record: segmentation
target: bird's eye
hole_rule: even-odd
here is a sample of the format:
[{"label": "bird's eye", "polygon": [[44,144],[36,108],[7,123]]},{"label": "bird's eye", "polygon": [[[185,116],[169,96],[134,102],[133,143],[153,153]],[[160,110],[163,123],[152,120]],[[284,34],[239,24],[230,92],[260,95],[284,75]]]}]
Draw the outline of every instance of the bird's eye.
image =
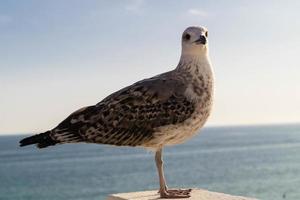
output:
[{"label": "bird's eye", "polygon": [[208,37],[208,31],[206,31],[205,34],[206,37]]},{"label": "bird's eye", "polygon": [[191,38],[190,34],[185,34],[184,37],[185,40],[189,40]]}]

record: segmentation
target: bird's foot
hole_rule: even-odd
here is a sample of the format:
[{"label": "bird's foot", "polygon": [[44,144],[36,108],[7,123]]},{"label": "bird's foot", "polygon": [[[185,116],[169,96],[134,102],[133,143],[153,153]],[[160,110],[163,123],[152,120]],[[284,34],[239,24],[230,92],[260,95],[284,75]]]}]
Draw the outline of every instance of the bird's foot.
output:
[{"label": "bird's foot", "polygon": [[159,191],[161,199],[162,198],[189,198],[191,196],[190,193],[193,190],[191,189],[164,189]]},{"label": "bird's foot", "polygon": [[160,193],[163,191],[163,190],[171,192],[185,193],[189,193],[193,190],[191,189],[180,189],[182,188],[178,189],[168,189],[167,185],[166,187],[165,185],[164,189],[161,189],[157,192]]}]

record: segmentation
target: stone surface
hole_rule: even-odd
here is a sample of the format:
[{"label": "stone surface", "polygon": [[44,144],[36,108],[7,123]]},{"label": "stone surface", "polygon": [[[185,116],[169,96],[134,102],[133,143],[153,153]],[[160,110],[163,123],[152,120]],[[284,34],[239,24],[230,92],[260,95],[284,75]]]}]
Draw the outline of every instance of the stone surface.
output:
[{"label": "stone surface", "polygon": [[[182,199],[183,200],[257,200],[257,199],[239,196],[234,196],[226,194],[214,192],[206,191],[208,190],[198,189],[193,189],[191,193],[191,197],[190,198]],[[113,194],[109,196],[108,196],[106,200],[153,200],[160,199],[158,194],[156,190],[154,191],[145,191],[126,193]]]}]

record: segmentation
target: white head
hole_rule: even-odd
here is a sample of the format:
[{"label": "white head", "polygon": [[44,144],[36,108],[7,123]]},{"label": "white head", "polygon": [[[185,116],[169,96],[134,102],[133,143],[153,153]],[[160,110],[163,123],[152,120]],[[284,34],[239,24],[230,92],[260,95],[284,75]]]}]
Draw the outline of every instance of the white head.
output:
[{"label": "white head", "polygon": [[192,26],[193,27],[189,27],[183,32],[182,37],[182,56],[189,55],[193,56],[197,56],[206,55],[208,52],[208,32],[206,28],[202,27],[198,27]]}]

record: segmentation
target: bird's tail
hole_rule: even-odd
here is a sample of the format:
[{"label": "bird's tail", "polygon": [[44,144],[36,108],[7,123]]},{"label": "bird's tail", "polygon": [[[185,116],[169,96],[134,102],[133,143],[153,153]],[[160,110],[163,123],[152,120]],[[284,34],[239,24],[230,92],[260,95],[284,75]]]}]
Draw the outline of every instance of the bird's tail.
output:
[{"label": "bird's tail", "polygon": [[21,147],[24,146],[35,144],[39,148],[44,148],[53,145],[57,144],[58,142],[53,139],[52,139],[50,135],[51,131],[47,131],[47,132],[42,133],[28,137],[27,137],[23,139],[19,142]]}]

